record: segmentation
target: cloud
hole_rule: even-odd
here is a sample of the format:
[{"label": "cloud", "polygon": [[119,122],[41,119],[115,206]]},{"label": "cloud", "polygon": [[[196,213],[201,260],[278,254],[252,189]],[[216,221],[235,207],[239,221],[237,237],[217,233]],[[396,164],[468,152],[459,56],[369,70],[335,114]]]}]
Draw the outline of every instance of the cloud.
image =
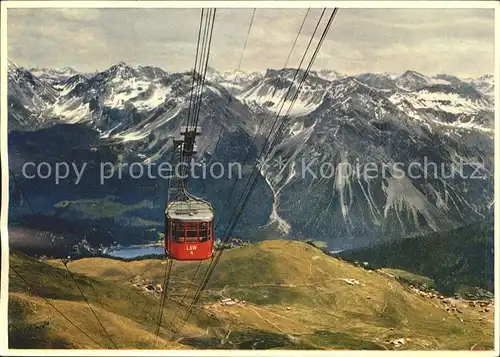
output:
[{"label": "cloud", "polygon": [[59,14],[63,17],[70,20],[83,21],[88,21],[97,19],[101,16],[99,10],[95,9],[83,9],[77,8],[79,9],[69,8],[62,8],[58,9],[54,9],[55,15]]},{"label": "cloud", "polygon": [[[9,57],[22,65],[49,67],[71,66],[84,70],[103,69],[119,61],[135,64],[147,64],[159,66],[169,71],[187,70],[193,65],[200,15],[200,9],[8,9]],[[468,76],[478,76],[493,70],[494,10],[432,9],[340,9],[315,63],[315,68],[326,68],[348,73],[379,71],[403,71],[410,68],[432,74],[443,72]],[[256,12],[242,65],[243,69],[256,70],[283,66],[307,9],[270,9],[258,8]],[[239,60],[253,9],[221,9],[217,10],[209,65],[222,70],[234,69]],[[311,9],[291,58],[290,65],[297,66],[322,10]],[[325,14],[318,36],[330,13],[330,8]]]}]

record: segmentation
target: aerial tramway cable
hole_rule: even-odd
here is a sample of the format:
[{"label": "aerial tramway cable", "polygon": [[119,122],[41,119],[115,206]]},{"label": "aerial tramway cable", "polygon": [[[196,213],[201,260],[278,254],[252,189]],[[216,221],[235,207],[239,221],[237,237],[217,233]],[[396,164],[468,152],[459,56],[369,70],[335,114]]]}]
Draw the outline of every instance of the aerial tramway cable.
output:
[{"label": "aerial tramway cable", "polygon": [[[332,13],[332,14],[327,24],[320,40],[306,70],[303,75],[301,80],[298,85],[288,110],[281,122],[281,124],[276,131],[276,135],[274,135],[274,139],[266,152],[266,147],[271,137],[285,103],[295,82],[295,80],[300,71],[303,62],[318,28],[325,10],[322,13],[315,29],[296,72],[282,103],[279,111],[274,121],[273,125],[261,151],[258,157],[262,157],[265,152],[264,159],[265,161],[268,155],[278,138],[278,134],[283,126],[298,96],[301,87],[307,76],[322,43],[324,38],[329,29],[331,22],[335,16],[336,12],[336,8]],[[230,235],[228,231],[228,226],[223,236]],[[249,179],[244,190],[246,189],[251,181]],[[255,165],[253,173],[258,173],[255,169],[257,165]],[[252,189],[247,192],[247,196],[251,193]],[[237,202],[241,202],[242,194]]]},{"label": "aerial tramway cable", "polygon": [[[214,24],[215,21],[216,9],[210,9],[207,11],[202,9],[198,34],[197,46],[193,71],[193,80],[191,88],[189,108],[186,129],[186,135],[190,130],[196,135],[205,78],[207,69]],[[168,289],[174,258],[167,257],[165,267],[162,293],[155,332],[155,347],[158,339],[162,322],[165,303],[167,299]],[[199,201],[200,199],[190,194],[187,190],[186,177],[180,179],[181,189],[180,196],[170,197],[170,186],[169,188],[165,211],[167,210],[169,201],[184,200],[189,203],[192,199]],[[194,147],[188,148],[188,150],[184,147],[185,143],[183,140],[176,149],[174,141],[173,159],[175,150],[179,150],[179,163],[187,164],[191,158]],[[190,145],[194,145],[194,137],[192,137]]]},{"label": "aerial tramway cable", "polygon": [[[338,10],[339,9],[335,8],[332,13],[329,19],[321,37],[312,56],[301,80],[298,85],[290,105],[280,125],[276,131],[276,134],[264,157],[264,162],[267,158],[272,148],[276,143],[280,135],[278,135],[281,131],[298,97],[301,87],[307,77],[322,44],[328,32],[332,22],[335,17]],[[246,202],[254,187],[256,182],[256,178],[254,178],[252,185],[246,196],[245,200],[239,211],[239,215],[241,215],[243,209],[246,204]],[[227,235],[229,237],[237,222],[238,216],[233,224],[231,229]],[[281,114],[281,107],[277,117]],[[268,136],[267,143],[270,136]]]},{"label": "aerial tramway cable", "polygon": [[212,37],[214,25],[215,21],[216,9],[213,9],[212,18],[211,24],[208,36],[208,43],[207,48],[205,52],[206,56],[204,59],[204,65],[203,72],[201,76],[200,94],[199,95],[197,111],[196,113],[194,127],[196,131],[196,127],[197,129],[200,114],[202,98],[203,90],[205,83],[206,75],[208,67],[208,63],[210,54]]},{"label": "aerial tramway cable", "polygon": [[[310,8],[308,8],[302,22],[300,26],[297,34],[295,38],[292,46],[290,50],[285,63],[281,71],[280,70],[281,75],[286,69],[296,44],[299,38],[306,20],[308,15],[310,11]],[[275,87],[272,93],[273,97],[278,89],[278,87]]]},{"label": "aerial tramway cable", "polygon": [[[83,292],[81,288],[77,282],[74,276],[67,266],[67,262],[64,259],[60,258],[61,262],[62,262],[65,269],[73,282],[77,288],[80,294],[91,311],[93,315],[104,332],[105,336],[110,340],[112,345],[116,349],[118,348],[94,310],[91,305],[89,301]],[[14,173],[10,170],[10,174],[20,191],[33,216],[37,216],[37,214],[34,210],[22,187]],[[56,252],[58,250],[54,243],[46,231],[42,231]]]},{"label": "aerial tramway cable", "polygon": [[209,25],[209,21],[211,13],[210,9],[205,13],[204,27],[202,32],[200,57],[199,61],[195,65],[193,70],[195,74],[196,78],[196,82],[194,88],[194,96],[191,121],[187,125],[192,126],[196,120],[197,110],[199,99],[200,94],[201,94],[200,90],[202,78],[203,64],[205,60],[206,52],[206,45],[208,33]]},{"label": "aerial tramway cable", "polygon": [[308,15],[310,11],[310,8],[308,8],[301,24],[298,31],[286,60],[285,64],[282,69],[286,69],[294,49],[299,38],[306,20]]},{"label": "aerial tramway cable", "polygon": [[[235,190],[236,186],[239,181],[235,180],[227,197],[226,198],[224,205],[221,212],[223,213],[227,211],[226,210],[231,200],[231,198]],[[290,56],[293,51],[294,47],[296,46],[297,40],[302,32],[303,26],[307,18],[310,9],[308,9],[305,14],[301,25],[299,29],[295,40],[292,45],[289,55]],[[250,147],[254,145],[261,128],[266,118],[262,116],[251,142]],[[248,150],[247,149],[247,153],[244,158],[242,166],[244,167],[247,163],[252,151]],[[219,219],[215,221],[216,223],[215,227],[217,228],[221,222],[221,218],[224,214],[218,214]],[[278,104],[286,100],[286,96],[278,103]],[[288,58],[285,63],[284,68],[288,63]]]},{"label": "aerial tramway cable", "polygon": [[[284,68],[286,67],[292,54],[302,30],[311,9],[307,9],[292,45],[289,53],[283,67]],[[242,51],[236,70],[238,72],[240,69],[243,60],[247,45],[250,32],[254,21],[256,10],[254,8],[251,18],[247,32]],[[238,181],[235,181],[229,193],[222,209],[223,214],[225,212],[231,197],[235,189],[236,185]],[[201,266],[201,261],[196,270],[188,288],[181,301],[181,305],[183,303],[186,297],[188,292],[191,288],[196,277],[199,271]],[[256,131],[252,139],[251,147],[254,144],[261,127],[264,122],[265,118],[263,116],[259,123]],[[223,130],[223,126],[220,131],[214,151],[214,154],[220,140]],[[250,156],[250,151],[247,151],[247,155],[245,157],[243,162],[243,166],[246,164]],[[220,217],[223,216],[219,214],[218,217],[219,217],[216,221],[215,228],[217,228],[221,220]],[[283,102],[285,99],[283,97]]]},{"label": "aerial tramway cable", "polygon": [[[211,261],[207,269],[195,295],[188,309],[188,312],[183,320],[187,320],[191,314],[192,308],[197,302],[200,296],[216,266],[220,258],[220,256],[230,236],[228,232],[228,228],[231,227],[231,219],[230,219],[226,228],[224,235],[223,243],[221,249],[215,257]],[[314,31],[310,39],[307,47],[303,54],[302,58],[284,98],[282,104],[273,124],[270,132],[266,140],[266,144],[271,135],[288,96],[293,86],[298,73],[316,33],[326,10],[324,8],[318,20]],[[247,184],[243,190],[237,202],[241,202],[246,189],[251,181],[252,175],[255,171],[257,165],[256,164],[247,182]],[[265,144],[259,156],[260,157],[265,150]],[[234,192],[236,181],[232,189]],[[248,158],[249,154],[248,152],[245,162]],[[232,195],[232,191],[227,199]],[[239,203],[237,203],[236,208],[238,208]],[[231,228],[231,232],[232,230],[234,227]],[[302,25],[300,29],[302,29]],[[234,215],[230,218],[234,217]]]},{"label": "aerial tramway cable", "polygon": [[165,263],[165,268],[163,282],[162,290],[162,294],[159,308],[157,322],[158,320],[157,326],[155,332],[155,340],[153,348],[155,348],[158,340],[159,336],[160,329],[164,313],[165,302],[167,298],[167,294],[170,277],[173,263],[173,259],[168,259]]},{"label": "aerial tramway cable", "polygon": [[98,346],[102,348],[106,348],[98,342],[84,331],[69,318],[61,311],[49,300],[40,293],[32,284],[17,271],[14,267],[10,266],[9,269],[13,271],[28,287],[32,291],[39,296],[53,309],[80,332],[90,340]]},{"label": "aerial tramway cable", "polygon": [[198,61],[198,57],[199,47],[202,29],[203,22],[203,18],[205,9],[202,9],[200,17],[200,22],[198,34],[197,45],[195,57],[195,62],[193,68],[192,82],[190,94],[190,98],[188,110],[187,124],[185,125],[189,126],[189,125],[191,114],[193,98],[194,88],[196,81],[196,70]]},{"label": "aerial tramway cable", "polygon": [[253,23],[256,11],[256,8],[254,8],[252,14],[251,18],[247,32],[245,40],[241,54],[240,59],[239,59],[236,71],[239,71],[241,67],[247,45],[248,40],[249,36]]},{"label": "aerial tramway cable", "polygon": [[[256,8],[254,8],[252,14],[249,24],[244,43],[238,64],[236,68],[236,72],[240,71],[241,66],[247,46],[248,40],[254,20],[256,12]],[[189,285],[184,294],[181,300],[180,305],[182,305],[188,294],[194,282],[201,267],[202,261],[200,261],[191,280]],[[219,132],[217,140],[213,151],[214,155],[216,151],[224,130],[224,127],[221,123],[221,129]],[[229,105],[232,94],[231,92],[228,101],[228,105]],[[204,184],[204,193],[206,187]],[[263,119],[260,123],[262,124]],[[254,138],[255,140],[255,135]]]},{"label": "aerial tramway cable", "polygon": [[[312,57],[299,85],[285,117],[285,119],[289,115],[290,111],[298,96],[301,87],[304,82],[324,40],[333,20],[337,13],[338,9],[335,7],[329,19],[321,37],[317,45]],[[187,321],[194,307],[198,301],[202,292],[206,286],[224,250],[224,245],[216,256],[212,259],[201,284],[192,302],[183,321]],[[257,175],[253,180],[253,181],[249,191],[247,193],[244,198],[243,203],[233,216],[235,218],[230,226],[229,231],[226,229],[227,234],[224,241],[227,242],[247,203],[251,193],[257,181]],[[285,120],[283,120],[275,135],[274,139],[264,158],[267,159],[267,156],[271,150],[270,150],[277,140],[280,129],[283,127]],[[307,48],[301,61],[302,64],[310,44],[320,23],[322,17],[326,9],[324,9],[322,14]],[[291,89],[294,83],[294,79],[290,86],[282,106],[277,116],[273,128],[276,123],[282,108]],[[269,140],[272,130],[271,131],[265,143]],[[300,68],[300,64],[296,74],[298,74]],[[260,157],[265,148],[265,144],[261,153]],[[240,202],[242,197],[240,195]]]}]

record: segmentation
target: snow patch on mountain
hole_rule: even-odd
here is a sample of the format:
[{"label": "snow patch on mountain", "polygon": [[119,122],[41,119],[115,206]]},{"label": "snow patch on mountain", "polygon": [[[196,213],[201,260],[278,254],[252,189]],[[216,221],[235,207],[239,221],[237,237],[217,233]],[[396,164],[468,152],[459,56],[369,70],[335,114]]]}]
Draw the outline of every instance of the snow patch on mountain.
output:
[{"label": "snow patch on mountain", "polygon": [[328,81],[332,81],[344,78],[348,75],[346,75],[341,73],[333,70],[322,69],[322,70],[311,71],[311,73],[323,79]]},{"label": "snow patch on mountain", "polygon": [[[372,233],[381,227],[396,225],[418,232],[440,229],[485,213],[479,202],[491,202],[489,180],[470,180],[458,183],[450,179],[441,185],[435,181],[422,182],[396,178],[365,180],[338,171],[343,164],[355,165],[357,159],[368,162],[409,161],[428,155],[440,162],[454,162],[462,158],[484,162],[491,172],[493,101],[481,90],[493,91],[493,79],[489,77],[467,80],[444,74],[428,77],[414,71],[408,71],[400,75],[388,73],[367,73],[356,76],[346,76],[333,71],[312,71],[303,84],[288,119],[279,123],[284,125],[269,156],[270,160],[284,159],[283,166],[260,171],[270,208],[269,223],[277,223],[278,230],[284,233],[311,235],[322,237]],[[123,144],[125,159],[130,158],[151,162],[160,158],[170,149],[169,136],[177,132],[188,116],[193,73],[168,73],[156,67],[129,66],[122,62],[92,76],[76,74],[54,84],[39,78],[27,70],[9,65],[9,123],[19,122],[23,130],[34,130],[51,124],[84,122],[100,133],[100,137],[108,144]],[[285,115],[297,90],[303,71],[294,79],[296,69],[269,70],[264,74],[209,71],[204,89],[200,112],[200,124],[204,133],[197,141],[201,158],[207,152],[215,153],[216,137],[222,132],[218,155],[229,160],[233,149],[259,153],[279,109]],[[322,162],[330,162],[338,168],[330,178],[299,177],[302,160],[317,152]],[[261,213],[261,206],[251,208]],[[461,188],[463,182],[469,193]]]},{"label": "snow patch on mountain", "polygon": [[10,70],[14,70],[18,68],[17,64],[13,61],[10,59],[6,60],[8,61],[8,68],[9,72]]},{"label": "snow patch on mountain", "polygon": [[437,85],[456,85],[460,83],[460,81],[457,77],[449,75],[443,74],[439,74],[432,77],[426,76],[413,70],[409,70],[394,79],[395,82],[398,88],[407,91],[413,91],[421,89],[428,86]]},{"label": "snow patch on mountain", "polygon": [[291,69],[284,69],[282,70],[267,70],[265,77],[243,92],[236,96],[236,98],[253,108],[258,108],[267,110],[273,114],[279,114],[281,117],[287,114],[292,117],[308,115],[322,104],[326,88],[329,82],[311,73],[301,85],[299,91],[299,86],[305,71],[298,71]]},{"label": "snow patch on mountain", "polygon": [[210,82],[222,86],[232,94],[237,94],[241,92],[247,88],[253,83],[261,79],[264,75],[264,71],[247,72],[239,70],[229,71],[220,72],[212,68],[207,69],[206,79]]},{"label": "snow patch on mountain", "polygon": [[40,126],[46,124],[47,118],[42,113],[53,104],[57,97],[57,91],[50,85],[41,80],[27,69],[17,66],[10,61],[8,73],[8,101],[9,131],[13,129],[22,129],[33,130]]},{"label": "snow patch on mountain", "polygon": [[436,209],[419,190],[418,191],[407,177],[402,177],[400,178],[388,178],[386,184],[382,186],[387,196],[384,208],[384,217],[387,217],[389,210],[394,210],[398,219],[400,224],[404,227],[404,223],[402,219],[401,215],[408,211],[412,216],[415,226],[418,226],[418,213],[424,216],[427,223],[432,229],[436,231],[439,229],[433,217],[436,215],[432,212]]},{"label": "snow patch on mountain", "polygon": [[158,83],[153,83],[149,81],[133,78],[126,79],[122,81],[118,81],[116,78],[111,82],[115,85],[110,88],[110,92],[106,97],[104,101],[104,105],[110,107],[120,109],[124,109],[126,103],[131,103],[139,110],[144,110],[148,111],[157,107],[165,101],[167,95],[171,92],[171,88],[159,85]]},{"label": "snow patch on mountain", "polygon": [[427,90],[409,93],[396,93],[388,99],[395,104],[403,100],[410,101],[415,109],[433,109],[454,114],[474,114],[481,110],[486,110],[490,108],[485,102],[479,101],[475,101],[463,97],[456,93],[431,92]]},{"label": "snow patch on mountain", "polygon": [[283,104],[283,99],[286,95],[288,91],[287,89],[275,90],[269,87],[266,91],[261,88],[257,87],[244,94],[237,97],[240,100],[246,103],[252,107],[260,106],[268,110],[274,114],[278,114],[283,116],[289,113],[289,116],[304,116],[315,110],[322,103],[322,96],[315,100],[305,95],[300,95],[295,101],[288,96],[286,101]]},{"label": "snow patch on mountain", "polygon": [[279,232],[286,235],[289,234],[292,228],[290,224],[289,224],[280,216],[278,212],[280,196],[279,195],[281,188],[276,188],[274,184],[273,186],[272,179],[266,174],[265,170],[261,169],[260,173],[272,191],[273,196],[273,200],[272,209],[269,217],[269,221],[266,226],[276,223],[277,224],[277,228]]},{"label": "snow patch on mountain", "polygon": [[[431,122],[435,124],[452,128],[463,129],[476,130],[487,133],[493,133],[493,128],[483,123],[478,123],[475,119],[479,112],[492,112],[492,108],[490,104],[487,100],[481,99],[474,100],[454,92],[438,92],[425,89],[408,93],[401,92],[395,93],[387,99],[404,112],[413,118],[425,122]],[[438,112],[442,112],[453,115],[457,119],[451,121],[437,120],[429,115],[429,109]]]},{"label": "snow patch on mountain", "polygon": [[494,93],[494,76],[492,75],[487,75],[477,78],[463,78],[462,81],[471,85],[477,90],[483,94],[489,97],[493,97]]},{"label": "snow patch on mountain", "polygon": [[58,118],[63,122],[67,124],[74,124],[80,122],[91,120],[89,104],[84,102],[79,98],[71,98],[70,100],[64,101],[58,101],[52,108],[50,112],[52,116],[53,115]]},{"label": "snow patch on mountain", "polygon": [[[176,117],[182,110],[188,108],[184,104],[179,106],[175,107],[165,113],[154,121],[147,120],[132,127],[113,136],[113,138],[124,142],[136,141],[141,140],[147,137],[148,135],[164,125]],[[101,137],[108,137],[116,127],[105,133]]]},{"label": "snow patch on mountain", "polygon": [[70,67],[65,67],[60,69],[52,68],[41,68],[35,67],[29,69],[31,73],[35,75],[41,79],[47,81],[48,83],[55,84],[71,77],[79,73],[79,72],[74,69]]}]

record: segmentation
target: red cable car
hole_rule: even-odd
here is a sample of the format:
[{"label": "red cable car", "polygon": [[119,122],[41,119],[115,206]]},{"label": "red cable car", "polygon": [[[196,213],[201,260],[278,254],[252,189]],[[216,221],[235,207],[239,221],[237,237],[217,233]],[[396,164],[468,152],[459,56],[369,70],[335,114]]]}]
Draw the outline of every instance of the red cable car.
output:
[{"label": "red cable car", "polygon": [[165,251],[168,256],[174,259],[184,261],[209,259],[213,255],[214,239],[214,216],[212,206],[207,201],[188,199],[183,201],[174,201],[168,204],[165,213]]}]

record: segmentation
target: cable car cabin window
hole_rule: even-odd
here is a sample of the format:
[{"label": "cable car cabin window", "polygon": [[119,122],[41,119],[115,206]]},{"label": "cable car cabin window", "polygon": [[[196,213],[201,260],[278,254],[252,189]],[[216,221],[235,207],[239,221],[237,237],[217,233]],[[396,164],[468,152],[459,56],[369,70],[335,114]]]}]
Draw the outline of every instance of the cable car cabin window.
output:
[{"label": "cable car cabin window", "polygon": [[172,228],[171,233],[172,239],[176,241],[177,242],[181,243],[185,242],[185,236],[186,236],[184,228],[184,224],[181,222],[172,222],[171,226]]},{"label": "cable car cabin window", "polygon": [[206,241],[210,239],[209,234],[209,230],[208,223],[204,222],[203,222],[201,223],[200,224],[200,234],[199,239],[200,237],[200,242],[202,242]]},{"label": "cable car cabin window", "polygon": [[186,228],[186,232],[187,242],[197,242],[198,240],[198,223],[196,222],[188,222],[190,223],[185,223]]}]

